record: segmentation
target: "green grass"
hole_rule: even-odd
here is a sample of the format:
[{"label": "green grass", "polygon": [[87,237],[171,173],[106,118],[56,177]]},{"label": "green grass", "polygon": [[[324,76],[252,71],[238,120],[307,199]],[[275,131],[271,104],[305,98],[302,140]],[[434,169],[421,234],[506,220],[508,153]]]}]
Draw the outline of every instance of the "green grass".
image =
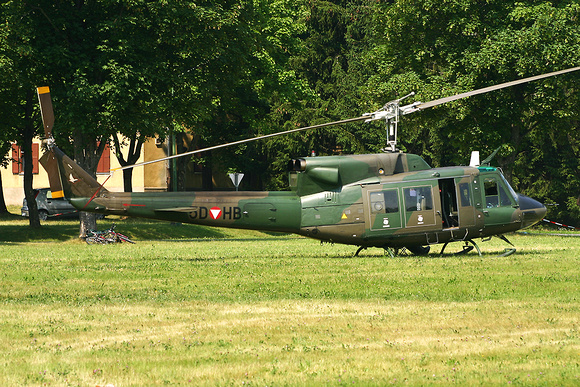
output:
[{"label": "green grass", "polygon": [[293,236],[116,219],[99,221],[104,229],[114,220],[119,230],[137,240],[135,245],[90,246],[75,239],[79,227],[72,221],[47,222],[40,232],[29,232],[23,219],[0,220],[1,249],[0,268],[0,380],[7,385],[208,385],[321,385],[449,384],[576,385],[580,383],[580,337],[577,329],[580,313],[580,237],[509,235],[519,252],[509,257],[497,257],[507,245],[497,239],[480,244],[485,256],[472,253],[466,256],[388,257],[379,249],[368,249],[355,258],[353,246],[331,245]]}]

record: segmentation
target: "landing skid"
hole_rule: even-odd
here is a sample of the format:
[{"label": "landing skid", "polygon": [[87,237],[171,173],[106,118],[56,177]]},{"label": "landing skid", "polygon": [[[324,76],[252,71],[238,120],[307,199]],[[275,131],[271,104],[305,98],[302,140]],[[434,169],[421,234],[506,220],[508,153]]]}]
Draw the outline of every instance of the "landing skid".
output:
[{"label": "landing skid", "polygon": [[[466,240],[462,250],[456,253],[453,254],[456,255],[461,255],[466,254],[475,248],[480,256],[482,256],[481,250],[480,249],[478,245],[472,240]],[[440,256],[443,255],[445,249],[449,243],[450,242],[446,242],[443,246],[439,254]],[[474,246],[469,246],[468,242],[469,243],[470,243]]]},{"label": "landing skid", "polygon": [[[475,247],[479,255],[482,256],[481,250],[476,243],[472,240],[466,240],[462,250],[453,255],[462,255],[467,253],[471,251]],[[496,257],[505,257],[511,255],[516,252],[516,248],[506,248],[503,253]],[[512,246],[515,246],[503,235],[497,235],[497,237]],[[445,249],[450,242],[446,242],[443,246],[439,255],[443,255]],[[469,246],[468,243],[470,243],[474,246]],[[491,239],[491,237],[488,239],[484,239],[484,241]]]},{"label": "landing skid", "polygon": [[365,250],[368,248],[365,246],[360,246],[357,250],[355,254],[354,255],[355,257],[359,255],[358,254],[363,250]]},{"label": "landing skid", "polygon": [[[514,248],[506,248],[502,254],[498,255],[498,257],[505,257],[511,255],[516,252],[516,249]],[[503,235],[498,235],[497,237],[501,239],[513,247],[514,245]]]},{"label": "landing skid", "polygon": [[516,252],[516,249],[514,248],[506,248],[503,253],[497,256],[498,257],[505,257],[511,255]]},{"label": "landing skid", "polygon": [[[469,240],[464,241],[465,243],[461,251],[455,253],[452,255],[463,255],[468,253],[475,248],[477,251],[479,256],[481,257],[482,253],[479,247],[473,240],[469,239]],[[404,254],[408,249],[404,247],[400,249],[396,248],[384,247],[385,252],[389,254],[393,258],[398,255],[400,252]],[[516,252],[516,248],[506,248],[503,253],[498,255],[497,257],[505,257],[513,254]],[[503,235],[497,235],[497,237],[512,246],[515,246]],[[367,249],[367,246],[360,246],[354,255],[355,257],[358,256],[361,251]],[[439,254],[441,256],[442,256],[447,246],[451,242],[446,242],[443,246]],[[485,241],[491,239],[491,237],[481,240]],[[468,245],[471,244],[472,246]]]},{"label": "landing skid", "polygon": [[[385,252],[389,254],[391,258],[394,258],[399,253],[399,249],[393,249],[389,247],[386,247],[384,248]],[[367,246],[360,246],[354,255],[356,258],[362,250],[366,250],[367,248]]]}]

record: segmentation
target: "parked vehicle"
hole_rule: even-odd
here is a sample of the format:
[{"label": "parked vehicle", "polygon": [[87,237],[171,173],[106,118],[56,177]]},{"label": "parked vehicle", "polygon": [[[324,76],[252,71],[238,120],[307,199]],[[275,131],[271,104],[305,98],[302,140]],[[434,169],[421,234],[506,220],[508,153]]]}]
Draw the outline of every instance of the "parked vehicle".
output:
[{"label": "parked vehicle", "polygon": [[[45,220],[50,217],[73,217],[78,216],[78,212],[70,203],[66,198],[53,198],[50,188],[43,188],[41,189],[35,189],[34,191],[40,219]],[[23,206],[21,210],[22,217],[29,217],[29,211],[26,199],[26,197],[23,201]]]}]

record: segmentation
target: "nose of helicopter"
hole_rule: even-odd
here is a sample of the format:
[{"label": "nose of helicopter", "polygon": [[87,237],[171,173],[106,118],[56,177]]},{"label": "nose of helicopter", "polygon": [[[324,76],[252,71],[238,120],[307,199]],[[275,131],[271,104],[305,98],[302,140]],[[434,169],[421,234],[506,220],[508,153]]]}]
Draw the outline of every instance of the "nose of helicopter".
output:
[{"label": "nose of helicopter", "polygon": [[519,204],[519,208],[521,212],[522,216],[522,223],[521,228],[526,228],[531,226],[537,223],[543,219],[547,211],[546,207],[541,203],[531,198],[524,195],[518,194]]}]

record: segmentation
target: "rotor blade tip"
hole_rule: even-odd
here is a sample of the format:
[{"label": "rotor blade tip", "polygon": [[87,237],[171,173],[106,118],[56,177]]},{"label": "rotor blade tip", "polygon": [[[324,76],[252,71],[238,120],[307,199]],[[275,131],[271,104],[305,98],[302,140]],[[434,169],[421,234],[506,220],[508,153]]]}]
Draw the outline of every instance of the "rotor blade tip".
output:
[{"label": "rotor blade tip", "polygon": [[39,95],[41,94],[45,94],[50,92],[50,90],[48,86],[43,86],[45,87],[39,87],[38,86],[37,91]]}]

